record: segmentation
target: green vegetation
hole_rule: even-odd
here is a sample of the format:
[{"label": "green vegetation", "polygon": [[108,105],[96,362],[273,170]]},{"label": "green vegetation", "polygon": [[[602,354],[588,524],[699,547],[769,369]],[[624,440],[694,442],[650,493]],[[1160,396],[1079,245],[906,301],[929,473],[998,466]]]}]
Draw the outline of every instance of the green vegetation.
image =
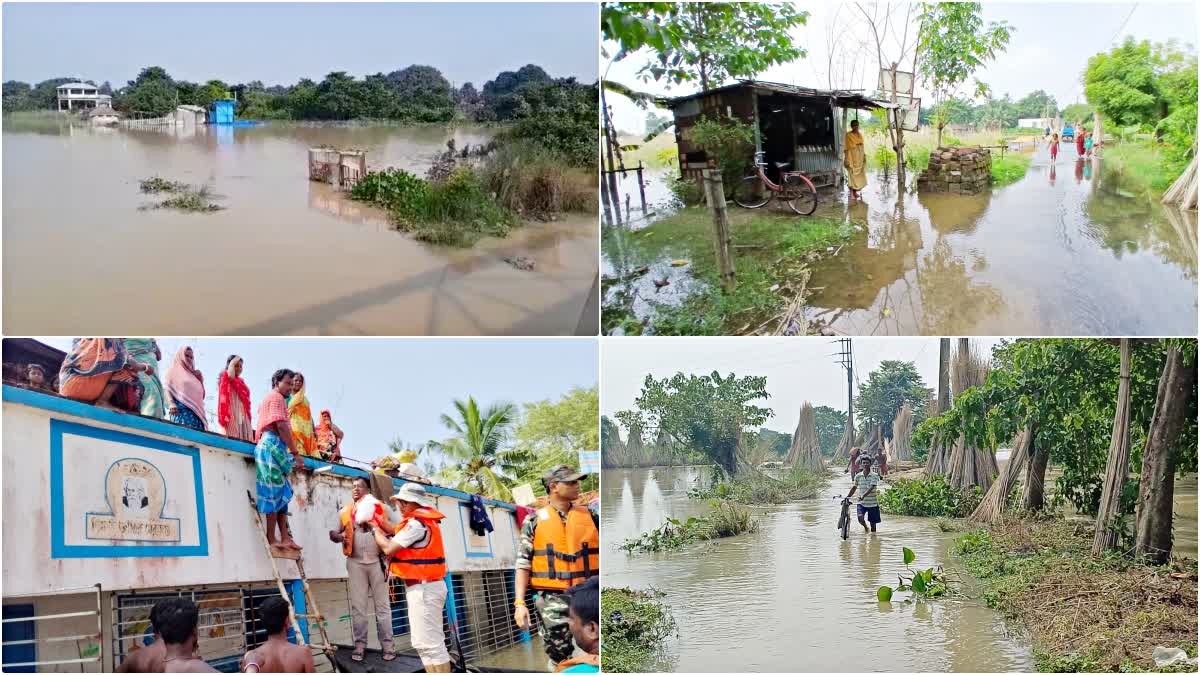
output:
[{"label": "green vegetation", "polygon": [[924,419],[927,401],[934,396],[932,389],[926,386],[914,362],[883,360],[877,368],[870,372],[866,382],[861,384],[855,401],[855,408],[860,423],[880,427],[885,438],[890,438],[894,420],[900,409],[907,403],[914,410],[914,423]]},{"label": "green vegetation", "polygon": [[815,497],[829,483],[829,475],[798,469],[787,471],[776,478],[757,471],[743,473],[735,478],[715,478],[708,486],[692,488],[688,493],[689,497],[699,499],[713,499],[744,504],[781,504]]},{"label": "green vegetation", "polygon": [[[1151,656],[1154,646],[1180,647],[1192,657],[1196,656],[1197,562],[1177,560],[1168,566],[1145,566],[1115,554],[1091,557],[1092,524],[1044,518],[1004,520],[993,527],[966,533],[956,541],[956,551],[971,574],[982,582],[982,598],[1023,629],[1031,643],[1039,672],[1124,672],[1155,670]],[[1181,664],[1170,669],[1194,672],[1195,664]]]},{"label": "green vegetation", "polygon": [[195,213],[206,213],[224,210],[222,206],[211,201],[217,197],[208,186],[194,186],[181,182],[168,180],[157,177],[153,177],[139,181],[139,188],[142,193],[149,194],[170,193],[171,196],[161,201],[141,206],[138,210],[146,210],[169,209]]},{"label": "green vegetation", "polygon": [[806,23],[808,12],[798,10],[790,3],[773,2],[751,3],[639,3],[606,2],[601,8],[601,28],[604,39],[618,42],[621,48],[614,60],[625,58],[645,47],[652,47],[655,53],[638,73],[644,77],[676,84],[697,80],[702,91],[719,86],[733,79],[754,77],[773,65],[791,62],[804,56],[806,51],[791,40],[790,31]]},{"label": "green vegetation", "polygon": [[750,173],[754,154],[754,126],[747,122],[722,117],[716,118],[705,116],[695,123],[691,131],[692,142],[705,149],[706,153],[715,158],[725,184],[727,194],[735,183]]},{"label": "green vegetation", "polygon": [[483,236],[505,237],[515,222],[513,214],[499,205],[486,191],[479,175],[469,167],[455,168],[444,181],[426,181],[402,170],[392,169],[369,173],[355,185],[351,192],[352,199],[373,203],[388,210],[398,228],[414,235],[419,241],[456,246],[469,246]]},{"label": "green vegetation", "polygon": [[601,592],[601,633],[603,637],[601,648],[601,658],[604,672],[660,672],[667,669],[662,666],[664,642],[677,631],[675,621],[661,601],[662,594],[654,590],[640,591],[627,588],[616,588],[604,587]]},{"label": "green vegetation", "polygon": [[949,484],[944,476],[935,476],[927,478],[898,480],[879,494],[879,501],[882,511],[899,515],[964,518],[972,513],[979,504],[983,494],[981,489],[977,485],[967,492]]},{"label": "green vegetation", "polygon": [[[765,322],[773,321],[793,300],[800,289],[792,285],[802,278],[808,262],[815,259],[829,248],[849,240],[851,228],[842,222],[831,218],[809,217],[736,209],[729,210],[730,227],[735,244],[736,290],[726,295],[720,290],[715,254],[711,213],[705,207],[685,208],[645,229],[629,233],[625,245],[626,253],[634,267],[663,260],[687,260],[689,276],[696,282],[688,286],[689,293],[678,304],[658,303],[645,326],[635,322],[629,329],[663,335],[719,335],[752,332]],[[609,302],[604,309],[604,331],[608,332],[627,318],[619,305]]]},{"label": "green vegetation", "polygon": [[689,517],[685,522],[671,517],[663,525],[623,542],[618,548],[629,553],[638,553],[677,550],[692,543],[756,532],[760,522],[751,515],[746,507],[726,501],[713,501],[714,510],[705,516]]},{"label": "green vegetation", "polygon": [[832,457],[835,453],[846,426],[847,413],[822,405],[814,407],[815,425],[822,456]]},{"label": "green vegetation", "polygon": [[1186,167],[1186,159],[1172,156],[1163,145],[1148,141],[1131,140],[1126,142],[1106,143],[1103,153],[1103,162],[1106,168],[1120,176],[1122,188],[1128,191],[1155,198],[1167,190]]},{"label": "green vegetation", "polygon": [[1010,153],[993,153],[990,169],[994,186],[1001,186],[1015,182],[1024,177],[1031,162],[1031,156],[1024,154],[1014,152]]},{"label": "green vegetation", "polygon": [[908,599],[923,598],[937,598],[952,592],[948,579],[941,566],[927,568],[923,570],[912,570],[911,565],[916,559],[915,553],[907,547],[902,547],[902,557],[905,567],[909,574],[907,578],[902,573],[898,574],[899,584],[894,588],[890,586],[881,586],[877,591],[877,599],[881,602],[889,602],[895,592],[912,591],[912,596]]}]

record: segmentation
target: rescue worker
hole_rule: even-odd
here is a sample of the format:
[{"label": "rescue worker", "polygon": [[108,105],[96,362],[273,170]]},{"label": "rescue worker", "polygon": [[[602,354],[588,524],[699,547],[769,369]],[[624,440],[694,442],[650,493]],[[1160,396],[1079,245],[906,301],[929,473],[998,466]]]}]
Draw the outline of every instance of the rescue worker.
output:
[{"label": "rescue worker", "polygon": [[[358,501],[371,492],[367,477],[359,476],[353,479],[352,499],[339,513],[339,530],[331,530],[329,536],[331,541],[342,544],[342,549],[347,561],[348,580],[354,648],[350,658],[358,663],[364,660],[371,614],[375,617],[376,630],[385,661],[395,660],[388,584],[386,568],[369,523],[355,524],[355,511]],[[395,527],[384,515],[383,532],[389,535],[395,534]]]},{"label": "rescue worker", "polygon": [[597,517],[586,507],[573,505],[579,494],[579,481],[587,476],[566,465],[560,465],[547,472],[542,480],[548,494],[548,504],[527,517],[522,527],[515,580],[514,620],[519,627],[527,630],[531,622],[525,600],[527,588],[531,588],[538,593],[539,629],[547,655],[555,668],[559,662],[571,657],[574,649],[568,622],[568,589],[600,574],[599,563],[599,533]]},{"label": "rescue worker", "polygon": [[422,660],[425,672],[451,672],[450,656],[446,648],[446,638],[443,628],[443,612],[448,590],[446,581],[447,569],[440,522],[445,516],[430,506],[432,501],[422,485],[414,483],[405,483],[390,499],[397,502],[402,517],[396,528],[396,535],[389,540],[380,525],[375,523],[375,537],[378,548],[391,560],[389,568],[390,575],[403,579],[411,629],[411,644]]}]

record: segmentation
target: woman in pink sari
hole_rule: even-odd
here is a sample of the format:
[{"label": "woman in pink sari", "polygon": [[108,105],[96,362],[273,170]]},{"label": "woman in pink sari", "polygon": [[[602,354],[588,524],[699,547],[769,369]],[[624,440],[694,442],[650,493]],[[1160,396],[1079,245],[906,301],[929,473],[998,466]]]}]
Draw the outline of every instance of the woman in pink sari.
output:
[{"label": "woman in pink sari", "polygon": [[255,443],[254,430],[251,420],[250,405],[250,391],[241,376],[243,368],[243,358],[237,355],[231,355],[227,360],[226,370],[222,372],[219,378],[218,405],[218,425],[228,437]]},{"label": "woman in pink sari", "polygon": [[195,368],[193,350],[189,345],[175,353],[172,364],[168,370],[164,382],[165,396],[171,421],[200,430],[206,430],[204,403],[205,392],[202,374]]}]

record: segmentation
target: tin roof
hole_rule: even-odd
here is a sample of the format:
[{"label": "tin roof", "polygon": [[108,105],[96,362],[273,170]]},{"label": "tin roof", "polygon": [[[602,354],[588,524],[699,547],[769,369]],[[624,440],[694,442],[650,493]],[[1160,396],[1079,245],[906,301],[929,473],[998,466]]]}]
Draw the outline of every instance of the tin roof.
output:
[{"label": "tin roof", "polygon": [[680,97],[670,98],[663,97],[655,100],[659,105],[669,108],[673,108],[684,102],[727,91],[748,87],[758,91],[775,93],[805,98],[834,98],[840,107],[866,109],[899,107],[889,102],[870,98],[857,91],[845,90],[824,90],[788,84],[754,80],[740,80],[736,83]]},{"label": "tin roof", "polygon": [[56,89],[81,88],[85,88],[100,89],[97,85],[88,84],[83,82],[74,82],[70,83],[66,83],[58,86]]}]

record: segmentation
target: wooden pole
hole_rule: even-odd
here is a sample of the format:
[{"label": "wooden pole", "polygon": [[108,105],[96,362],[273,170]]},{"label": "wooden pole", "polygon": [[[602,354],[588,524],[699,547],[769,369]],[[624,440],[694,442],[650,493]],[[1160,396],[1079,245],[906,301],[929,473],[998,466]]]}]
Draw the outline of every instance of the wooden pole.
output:
[{"label": "wooden pole", "polygon": [[640,192],[641,204],[643,215],[647,212],[647,204],[645,190],[645,184],[643,178],[643,172],[644,168],[641,159],[639,162],[637,169],[637,179]]},{"label": "wooden pole", "polygon": [[708,168],[703,171],[703,177],[708,204],[713,213],[716,256],[722,289],[727,293],[736,291],[736,274],[730,238],[726,204],[723,192],[723,184],[720,171],[715,168],[715,162],[710,160]]}]

